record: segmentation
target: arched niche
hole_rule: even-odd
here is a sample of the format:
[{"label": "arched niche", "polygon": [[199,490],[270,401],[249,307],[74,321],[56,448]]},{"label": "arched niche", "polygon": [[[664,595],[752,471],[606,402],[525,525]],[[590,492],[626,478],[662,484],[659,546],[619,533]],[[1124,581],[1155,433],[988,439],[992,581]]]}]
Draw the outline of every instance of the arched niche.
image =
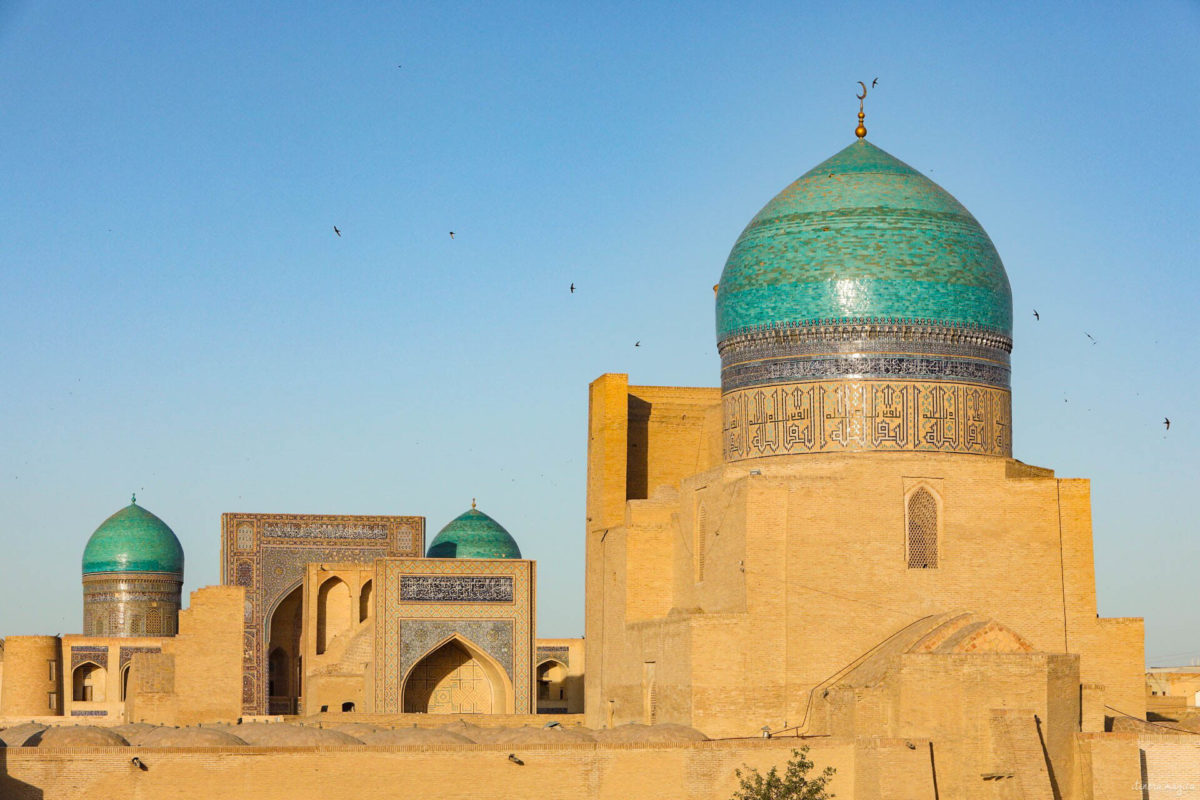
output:
[{"label": "arched niche", "polygon": [[413,666],[405,677],[402,686],[403,708],[406,713],[457,714],[482,713],[513,713],[513,688],[503,668],[493,657],[463,637],[455,634],[434,647]]},{"label": "arched niche", "polygon": [[267,614],[267,661],[269,680],[268,711],[273,714],[297,714],[302,685],[300,671],[300,643],[302,631],[303,587],[298,584],[283,596]]},{"label": "arched niche", "polygon": [[566,682],[568,671],[566,665],[555,659],[546,659],[537,665],[536,670],[537,699],[539,702],[546,701],[566,701]]},{"label": "arched niche", "polygon": [[96,663],[88,661],[78,665],[73,671],[72,676],[73,698],[75,702],[104,702],[107,677],[107,670]]},{"label": "arched niche", "polygon": [[372,614],[372,594],[373,584],[372,580],[367,580],[360,589],[359,606],[358,622],[365,622]]},{"label": "arched niche", "polygon": [[349,586],[342,578],[332,577],[323,582],[318,590],[317,605],[316,650],[317,655],[325,653],[330,642],[339,634],[350,628],[352,624],[351,611],[351,591]]}]

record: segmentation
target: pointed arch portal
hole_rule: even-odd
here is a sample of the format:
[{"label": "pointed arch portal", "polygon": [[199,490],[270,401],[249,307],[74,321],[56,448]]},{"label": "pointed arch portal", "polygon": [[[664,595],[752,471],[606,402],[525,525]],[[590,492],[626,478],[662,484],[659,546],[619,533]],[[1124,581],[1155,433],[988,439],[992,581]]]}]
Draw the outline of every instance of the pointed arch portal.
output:
[{"label": "pointed arch portal", "polygon": [[403,708],[406,713],[456,714],[509,713],[511,690],[504,672],[492,658],[461,637],[455,636],[433,649],[412,667],[404,683],[403,694]]}]

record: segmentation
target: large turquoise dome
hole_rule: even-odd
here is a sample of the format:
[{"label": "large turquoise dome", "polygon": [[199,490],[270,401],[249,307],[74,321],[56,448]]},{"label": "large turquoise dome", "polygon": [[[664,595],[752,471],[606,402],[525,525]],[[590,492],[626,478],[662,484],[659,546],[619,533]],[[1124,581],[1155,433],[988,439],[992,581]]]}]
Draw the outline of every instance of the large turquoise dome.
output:
[{"label": "large turquoise dome", "polygon": [[753,331],[844,322],[887,322],[924,324],[978,330],[1011,338],[1012,312],[1010,284],[994,244],[973,216],[944,189],[894,157],[861,138],[799,178],[770,201],[751,221],[732,248],[720,280],[716,312],[718,340]]},{"label": "large turquoise dome", "polygon": [[521,555],[518,545],[505,528],[489,516],[473,507],[457,517],[440,530],[426,553],[428,558],[465,558],[520,559]]},{"label": "large turquoise dome", "polygon": [[107,572],[158,572],[183,574],[184,554],[180,543],[172,530],[158,517],[135,503],[131,503],[105,520],[90,537],[83,554],[82,569],[84,574]]}]

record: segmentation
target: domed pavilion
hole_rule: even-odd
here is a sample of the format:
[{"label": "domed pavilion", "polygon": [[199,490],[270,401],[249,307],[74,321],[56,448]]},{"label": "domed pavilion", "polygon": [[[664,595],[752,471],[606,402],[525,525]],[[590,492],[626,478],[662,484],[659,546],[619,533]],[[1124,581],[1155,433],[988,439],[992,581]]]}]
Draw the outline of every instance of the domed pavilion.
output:
[{"label": "domed pavilion", "polygon": [[173,636],[177,632],[184,568],[184,554],[180,542],[169,526],[154,514],[138,505],[135,497],[129,505],[107,518],[90,537],[83,553],[82,564],[84,603],[84,634],[92,636]]},{"label": "domed pavilion", "polygon": [[732,248],[717,288],[716,325],[722,372],[724,447],[726,461],[804,453],[895,450],[957,452],[1005,456],[1011,455],[1010,370],[1012,303],[1008,278],[993,243],[974,217],[943,188],[862,137],[787,186],[751,220]]},{"label": "domed pavilion", "polygon": [[521,559],[521,553],[516,541],[502,525],[488,515],[478,510],[472,501],[472,507],[454,519],[441,529],[428,549],[427,558],[499,559]]}]

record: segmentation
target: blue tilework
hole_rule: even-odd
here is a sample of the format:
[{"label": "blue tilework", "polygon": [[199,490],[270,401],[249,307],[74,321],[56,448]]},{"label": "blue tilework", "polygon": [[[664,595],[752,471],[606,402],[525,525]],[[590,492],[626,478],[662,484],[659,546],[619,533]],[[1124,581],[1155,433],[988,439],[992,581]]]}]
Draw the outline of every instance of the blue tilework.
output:
[{"label": "blue tilework", "polygon": [[986,232],[964,207],[927,177],[862,139],[806,173],[780,193],[755,216],[734,245],[721,278],[717,300],[717,339],[748,330],[851,318],[917,320],[1011,334],[1011,290],[1001,260]]},{"label": "blue tilework", "polygon": [[161,572],[183,574],[184,554],[179,541],[171,529],[157,516],[135,504],[130,504],[104,521],[91,536],[83,552],[82,569],[84,574],[108,572]]},{"label": "blue tilework", "polygon": [[490,558],[521,559],[519,546],[505,528],[489,516],[473,508],[451,521],[438,533],[427,552],[427,558]]}]

